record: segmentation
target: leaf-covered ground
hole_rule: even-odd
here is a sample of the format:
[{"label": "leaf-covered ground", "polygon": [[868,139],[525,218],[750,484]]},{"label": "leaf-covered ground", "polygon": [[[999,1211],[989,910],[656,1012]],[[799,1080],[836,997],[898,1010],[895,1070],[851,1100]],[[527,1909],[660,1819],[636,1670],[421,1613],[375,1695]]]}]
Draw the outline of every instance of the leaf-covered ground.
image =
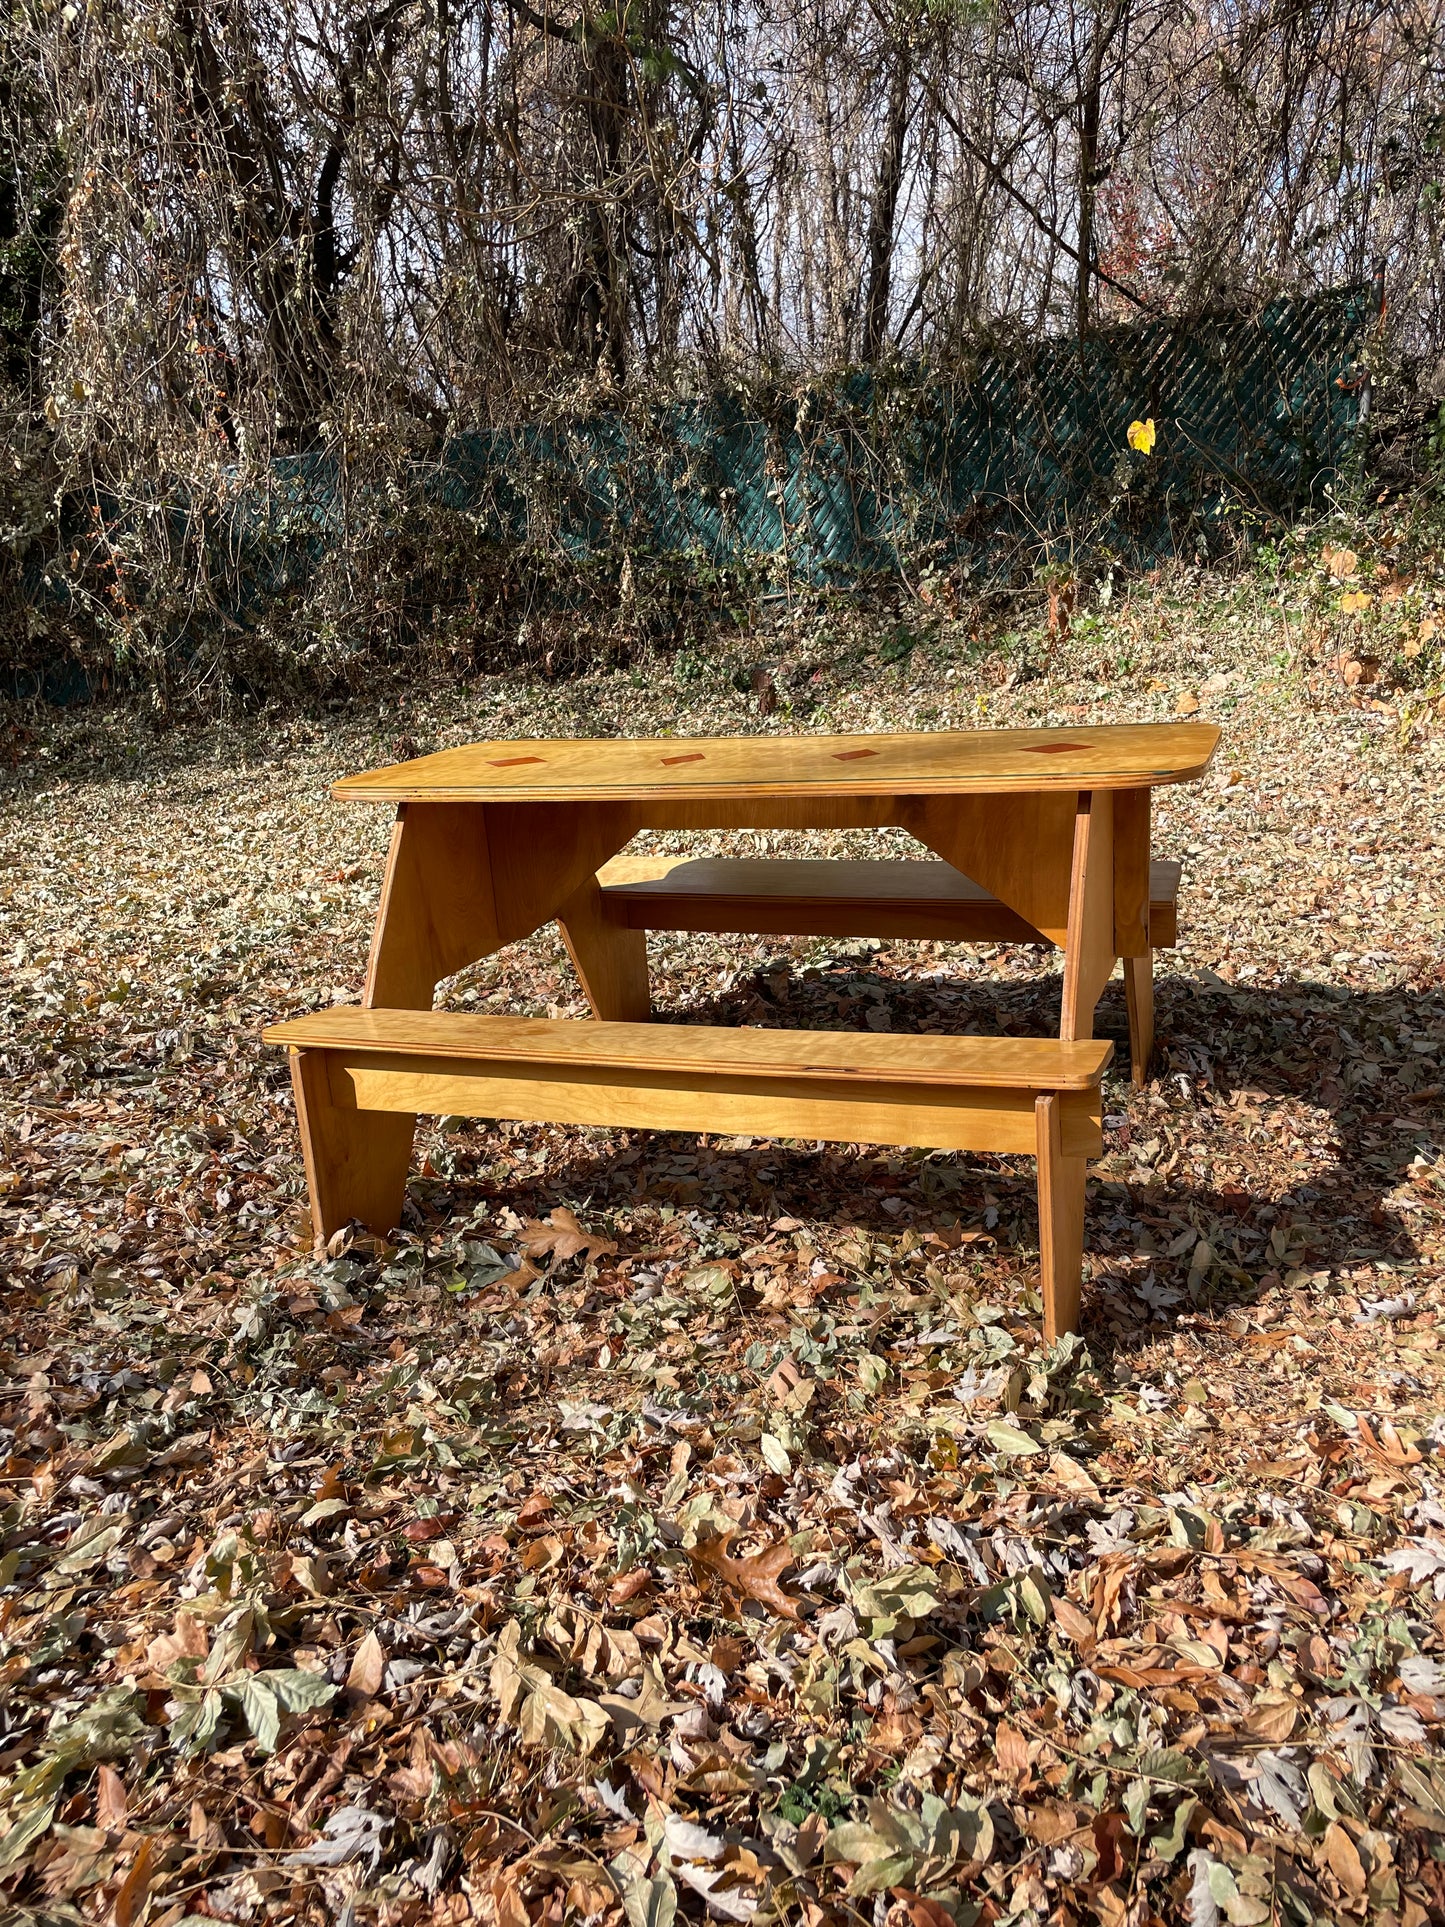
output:
[{"label": "leaf-covered ground", "polygon": [[[964,1927],[972,1922],[1421,1922],[1445,1917],[1445,1401],[1442,1386],[1445,734],[1422,662],[1439,593],[1426,577],[1342,613],[1325,561],[1271,593],[1194,579],[1118,595],[1050,653],[1042,631],[808,615],[725,655],[553,685],[503,678],[212,734],[155,735],[121,712],[29,727],[0,818],[3,1554],[0,1558],[0,1883],[13,1920],[470,1922],[496,1927],[663,1927],[689,1919]],[[1040,1349],[1032,1166],[1018,1160],[442,1121],[424,1129],[404,1234],[311,1262],[286,1066],[258,1043],[263,1022],[358,993],[388,822],[327,800],[336,774],[484,734],[879,728],[1136,718],[1198,711],[1227,732],[1208,780],[1159,799],[1157,845],[1185,862],[1180,949],[1160,958],[1160,1063],[1147,1091],[1110,1076],[1106,1151],[1091,1187],[1083,1340]],[[723,1023],[1047,1033],[1057,1020],[1057,958],[1032,949],[654,938],[660,1014]],[[551,929],[446,987],[458,1007],[582,1014],[564,953]],[[1124,1036],[1117,982],[1101,1024]]]}]

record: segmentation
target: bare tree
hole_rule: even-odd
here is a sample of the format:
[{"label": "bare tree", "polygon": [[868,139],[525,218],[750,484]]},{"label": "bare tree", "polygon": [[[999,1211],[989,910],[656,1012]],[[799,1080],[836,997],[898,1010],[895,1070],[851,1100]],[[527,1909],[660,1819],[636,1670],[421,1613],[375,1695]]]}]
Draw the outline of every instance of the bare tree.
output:
[{"label": "bare tree", "polygon": [[[669,396],[707,382],[796,381],[901,355],[956,366],[991,340],[1085,333],[1124,318],[1244,305],[1364,279],[1376,253],[1390,259],[1392,327],[1417,352],[1445,349],[1441,175],[1445,0],[1248,0],[1208,16],[1179,0],[623,0],[133,0],[124,8],[19,0],[0,32],[0,293],[16,250],[38,247],[51,264],[4,325],[13,375],[32,396],[11,437],[42,435],[71,514],[101,518],[109,583],[185,576],[201,603],[209,592],[203,540],[243,481],[263,481],[284,521],[275,457],[331,461],[348,515],[377,500],[381,474],[469,430]],[[149,622],[139,588],[126,603],[134,626]]]}]

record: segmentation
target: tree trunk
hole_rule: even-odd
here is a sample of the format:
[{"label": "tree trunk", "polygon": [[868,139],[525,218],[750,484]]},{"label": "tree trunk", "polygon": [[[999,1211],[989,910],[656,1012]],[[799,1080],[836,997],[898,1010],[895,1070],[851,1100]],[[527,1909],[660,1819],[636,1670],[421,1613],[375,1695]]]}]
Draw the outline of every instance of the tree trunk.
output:
[{"label": "tree trunk", "polygon": [[894,226],[903,170],[911,76],[911,53],[906,46],[897,49],[889,99],[884,145],[870,217],[868,240],[868,285],[865,306],[863,357],[870,365],[878,360],[885,338],[890,300]]},{"label": "tree trunk", "polygon": [[1102,13],[1095,9],[1080,104],[1078,252],[1076,284],[1076,328],[1081,342],[1089,334],[1092,320],[1092,280],[1094,261],[1094,234],[1103,61],[1106,42],[1106,31]]}]

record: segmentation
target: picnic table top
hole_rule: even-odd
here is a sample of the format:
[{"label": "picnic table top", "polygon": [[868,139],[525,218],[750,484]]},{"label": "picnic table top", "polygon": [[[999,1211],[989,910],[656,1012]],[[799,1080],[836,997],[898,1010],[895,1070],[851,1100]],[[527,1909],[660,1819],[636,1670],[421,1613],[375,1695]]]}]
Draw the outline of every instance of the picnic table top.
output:
[{"label": "picnic table top", "polygon": [[493,741],[466,745],[343,779],[332,787],[337,799],[376,801],[578,802],[682,798],[783,798],[813,795],[938,795],[1084,789],[1135,789],[1191,780],[1204,773],[1221,733],[1214,724],[1165,722],[1061,728],[1005,728],[884,735],[803,735],[694,738]]}]

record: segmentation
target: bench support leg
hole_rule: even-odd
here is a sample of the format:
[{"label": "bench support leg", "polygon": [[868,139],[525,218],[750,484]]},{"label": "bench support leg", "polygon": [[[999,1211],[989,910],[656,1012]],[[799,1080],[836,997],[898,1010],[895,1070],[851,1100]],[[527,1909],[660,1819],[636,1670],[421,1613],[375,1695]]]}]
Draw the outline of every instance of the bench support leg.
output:
[{"label": "bench support leg", "polygon": [[1154,1045],[1154,995],[1152,975],[1152,953],[1147,951],[1140,956],[1126,956],[1123,960],[1131,1059],[1131,1076],[1134,1088],[1143,1088],[1147,1082]]},{"label": "bench support leg", "polygon": [[1062,1148],[1060,1097],[1052,1094],[1036,1098],[1037,1175],[1044,1338],[1050,1345],[1062,1335],[1078,1330],[1083,1246],[1086,1159],[1064,1155]]},{"label": "bench support leg", "polygon": [[609,913],[595,876],[569,898],[557,915],[564,941],[595,1017],[601,1020],[646,1022],[651,1016],[645,931],[631,928]]},{"label": "bench support leg", "polygon": [[292,1079],[309,1194],[314,1242],[320,1254],[333,1236],[355,1219],[379,1236],[389,1235],[400,1222],[414,1129],[413,1116],[342,1109],[334,1103],[328,1076],[328,1053],[316,1050],[291,1051]]}]

